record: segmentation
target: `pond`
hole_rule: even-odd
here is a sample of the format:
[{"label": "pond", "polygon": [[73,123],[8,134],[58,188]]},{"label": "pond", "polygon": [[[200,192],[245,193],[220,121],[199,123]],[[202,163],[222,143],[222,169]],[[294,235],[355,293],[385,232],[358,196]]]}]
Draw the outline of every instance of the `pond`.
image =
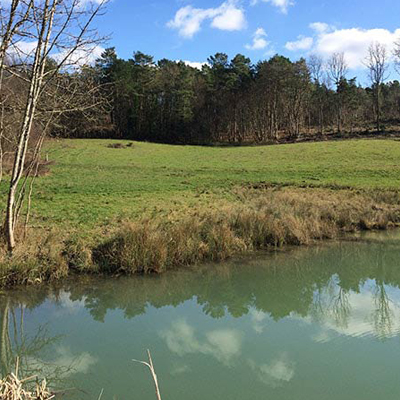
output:
[{"label": "pond", "polygon": [[148,370],[131,359],[146,359],[146,348],[151,350],[164,400],[255,399],[303,400],[338,399],[397,399],[400,391],[400,234],[396,232],[360,236],[354,240],[260,254],[224,263],[171,272],[160,276],[111,279],[92,279],[72,280],[56,286],[47,286],[9,291],[0,296],[1,324],[1,365],[3,373],[11,369],[18,355],[23,372],[47,376],[66,399],[96,399],[104,388],[103,399],[155,399],[154,387]]}]

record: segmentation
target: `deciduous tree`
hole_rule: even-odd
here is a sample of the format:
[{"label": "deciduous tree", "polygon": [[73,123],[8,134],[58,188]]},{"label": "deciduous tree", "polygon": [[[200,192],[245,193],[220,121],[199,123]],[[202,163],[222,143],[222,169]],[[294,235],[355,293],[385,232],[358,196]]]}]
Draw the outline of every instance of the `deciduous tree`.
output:
[{"label": "deciduous tree", "polygon": [[388,59],[387,50],[385,46],[377,42],[370,44],[368,51],[368,54],[365,60],[365,65],[367,66],[369,73],[369,77],[373,93],[374,103],[374,107],[376,118],[376,128],[377,132],[381,132],[381,118],[382,96],[382,85],[387,78],[388,63]]}]

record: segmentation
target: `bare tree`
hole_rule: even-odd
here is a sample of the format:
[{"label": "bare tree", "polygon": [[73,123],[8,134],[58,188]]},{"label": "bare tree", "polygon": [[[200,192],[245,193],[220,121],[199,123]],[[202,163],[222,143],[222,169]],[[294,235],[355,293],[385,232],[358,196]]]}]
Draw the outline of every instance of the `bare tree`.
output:
[{"label": "bare tree", "polygon": [[334,53],[329,59],[327,63],[329,77],[334,83],[337,87],[339,85],[341,80],[344,79],[348,71],[348,66],[343,52],[339,53]]},{"label": "bare tree", "polygon": [[374,107],[376,118],[376,128],[379,133],[381,129],[382,86],[382,85],[387,78],[388,62],[387,50],[385,46],[377,42],[370,44],[368,51],[368,54],[366,58],[364,63],[369,71],[369,78],[372,86],[374,101]]},{"label": "bare tree", "polygon": [[[21,179],[26,171],[26,159],[29,142],[31,138],[32,129],[40,114],[41,101],[55,95],[51,88],[62,86],[63,79],[59,79],[63,72],[72,71],[87,58],[101,39],[90,27],[94,19],[102,10],[107,0],[94,3],[80,0],[43,0],[33,1],[27,6],[25,2],[13,0],[9,10],[10,20],[12,14],[17,13],[21,14],[20,7],[27,12],[27,17],[18,29],[10,32],[8,41],[19,54],[20,65],[7,68],[7,73],[24,81],[27,88],[26,102],[23,111],[23,118],[17,136],[17,143],[9,188],[6,214],[5,231],[9,251],[12,252],[16,244],[15,234],[18,218],[25,192],[26,185],[21,184]],[[23,53],[20,40],[27,37],[34,43],[34,50],[30,53]],[[47,129],[53,117],[60,114],[63,110],[50,108],[46,110],[48,119],[44,124]],[[36,152],[40,151],[42,139],[39,139],[39,148]],[[49,63],[51,57],[55,59],[55,63]],[[20,53],[24,54],[25,58],[21,57]]]},{"label": "bare tree", "polygon": [[393,52],[395,67],[399,74],[400,74],[400,38],[395,42]]},{"label": "bare tree", "polygon": [[317,55],[311,54],[307,62],[311,77],[314,83],[315,87],[314,96],[316,105],[313,106],[318,109],[318,122],[320,133],[323,134],[324,132],[324,97],[325,92],[323,83],[324,77],[326,77],[324,69],[325,67],[323,58]]},{"label": "bare tree", "polygon": [[3,81],[3,76],[4,68],[7,52],[15,36],[19,31],[20,27],[24,25],[28,20],[33,4],[33,0],[26,1],[22,0],[12,0],[7,11],[0,4],[0,33],[1,37],[0,48],[0,93],[1,91],[1,85]]},{"label": "bare tree", "polygon": [[320,84],[321,83],[324,71],[324,62],[323,58],[315,54],[311,54],[307,62],[311,77],[313,81]]},{"label": "bare tree", "polygon": [[0,180],[2,179],[3,171],[3,158],[4,152],[2,143],[6,125],[5,116],[6,102],[9,96],[3,91],[4,71],[9,48],[12,44],[13,39],[23,25],[26,24],[33,5],[33,0],[12,0],[7,12],[0,3],[0,35],[1,39],[0,44]]},{"label": "bare tree", "polygon": [[338,97],[337,106],[337,128],[339,134],[342,130],[343,114],[343,97],[341,93],[340,88],[342,82],[345,78],[348,71],[348,66],[343,52],[339,53],[334,53],[330,58],[327,63],[327,69],[328,75],[331,81],[336,85]]}]

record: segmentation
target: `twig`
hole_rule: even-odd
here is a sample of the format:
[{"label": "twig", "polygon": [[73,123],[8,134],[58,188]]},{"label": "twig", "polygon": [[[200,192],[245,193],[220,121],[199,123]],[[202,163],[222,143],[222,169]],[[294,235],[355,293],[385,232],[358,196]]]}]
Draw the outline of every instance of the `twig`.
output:
[{"label": "twig", "polygon": [[150,371],[151,372],[155,387],[156,392],[157,400],[161,400],[161,396],[158,383],[157,375],[156,375],[153,363],[150,352],[150,350],[147,350],[147,351],[149,362],[142,361],[134,359],[132,361],[143,364],[144,365],[148,367]]}]

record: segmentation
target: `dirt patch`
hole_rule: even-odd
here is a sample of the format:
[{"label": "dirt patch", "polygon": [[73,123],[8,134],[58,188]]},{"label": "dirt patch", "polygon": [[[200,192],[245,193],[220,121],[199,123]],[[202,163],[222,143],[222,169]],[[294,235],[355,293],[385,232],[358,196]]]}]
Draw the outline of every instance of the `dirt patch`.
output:
[{"label": "dirt patch", "polygon": [[112,143],[114,144],[109,144],[106,146],[107,148],[118,149],[122,149],[126,148],[126,146],[120,143]]},{"label": "dirt patch", "polygon": [[51,172],[51,166],[56,164],[55,161],[41,161],[39,164],[36,175],[36,177],[41,176],[46,176],[50,174]]},{"label": "dirt patch", "polygon": [[[54,161],[49,161],[44,159],[39,161],[36,172],[35,177],[43,176],[48,176],[51,172],[51,166],[57,163]],[[14,160],[13,155],[9,154],[4,155],[3,162],[3,173],[9,176],[12,172]],[[32,164],[32,158],[28,155],[25,161],[24,168],[24,177],[28,174]],[[34,165],[32,172],[36,169]],[[33,173],[30,174],[33,175]]]},{"label": "dirt patch", "polygon": [[116,149],[120,149],[133,148],[134,147],[133,143],[129,143],[125,145],[121,143],[112,143],[105,146],[108,148]]}]

